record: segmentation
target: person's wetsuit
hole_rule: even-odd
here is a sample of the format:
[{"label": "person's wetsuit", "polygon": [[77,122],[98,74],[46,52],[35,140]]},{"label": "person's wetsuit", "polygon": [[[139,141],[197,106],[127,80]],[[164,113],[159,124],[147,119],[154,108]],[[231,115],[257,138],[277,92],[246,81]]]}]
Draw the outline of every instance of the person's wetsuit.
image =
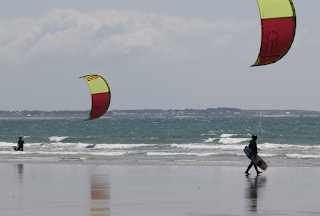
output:
[{"label": "person's wetsuit", "polygon": [[[252,149],[254,157],[256,157],[257,153],[257,144],[255,140],[251,140],[249,144],[249,147]],[[257,168],[257,165],[252,162],[254,161],[251,161],[251,162],[247,169],[245,173],[248,174],[249,174],[248,172],[251,168],[253,165],[257,173],[257,175],[260,173]]]},{"label": "person's wetsuit", "polygon": [[20,138],[19,137],[18,145],[16,149],[18,151],[23,151],[23,147],[24,141]]},{"label": "person's wetsuit", "polygon": [[254,156],[256,156],[258,152],[257,149],[257,144],[255,140],[251,140],[249,144],[249,146],[253,152]]}]

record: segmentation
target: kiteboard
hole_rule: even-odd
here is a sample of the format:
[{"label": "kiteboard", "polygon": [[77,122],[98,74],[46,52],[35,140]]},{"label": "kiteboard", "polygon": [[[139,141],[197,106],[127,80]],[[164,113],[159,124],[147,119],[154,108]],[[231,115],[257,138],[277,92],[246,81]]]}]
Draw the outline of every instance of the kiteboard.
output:
[{"label": "kiteboard", "polygon": [[18,151],[16,149],[16,146],[12,146],[12,148],[14,151]]},{"label": "kiteboard", "polygon": [[254,155],[252,149],[250,147],[246,146],[244,149],[244,152],[250,160],[260,168],[265,171],[266,170],[268,166],[263,160],[260,156],[257,155],[254,159]]}]

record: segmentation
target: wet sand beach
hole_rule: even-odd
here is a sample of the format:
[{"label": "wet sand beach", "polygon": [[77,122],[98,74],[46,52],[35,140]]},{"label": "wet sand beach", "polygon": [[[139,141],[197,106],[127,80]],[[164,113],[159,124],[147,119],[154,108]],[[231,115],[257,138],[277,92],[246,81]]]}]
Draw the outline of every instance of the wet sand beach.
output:
[{"label": "wet sand beach", "polygon": [[32,162],[0,162],[1,181],[1,196],[0,201],[1,215],[34,215],[87,215],[93,216],[104,215],[186,215],[190,216],[197,215],[209,216],[222,215],[320,215],[319,192],[320,167],[312,166],[295,166],[285,167],[277,166],[269,167],[267,171],[257,177],[253,168],[250,176],[244,176],[245,166],[225,166],[217,165],[213,166],[187,165],[133,164],[108,164]]}]

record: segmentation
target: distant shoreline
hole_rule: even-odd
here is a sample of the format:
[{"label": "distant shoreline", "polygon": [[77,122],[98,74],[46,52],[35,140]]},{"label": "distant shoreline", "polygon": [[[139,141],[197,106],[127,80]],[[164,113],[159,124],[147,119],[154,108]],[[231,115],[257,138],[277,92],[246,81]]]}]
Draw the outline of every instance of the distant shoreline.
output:
[{"label": "distant shoreline", "polygon": [[[312,117],[320,116],[320,111],[298,110],[244,110],[236,108],[218,107],[220,108],[196,109],[172,110],[152,109],[130,110],[110,110],[105,113],[101,118],[206,118],[239,117],[243,117],[247,118],[252,117],[303,117],[305,116]],[[0,119],[82,119],[86,120],[90,114],[90,110],[80,111],[71,111],[67,110],[63,111],[43,111],[35,110],[33,111],[26,110],[22,111],[0,111]]]},{"label": "distant shoreline", "polygon": [[[167,119],[172,118],[180,119],[193,118],[232,118],[236,117],[241,118],[249,118],[260,117],[260,115],[253,115],[249,116],[180,116],[160,117],[153,116],[149,117],[134,117],[137,118],[156,118],[160,119],[167,118]],[[84,117],[0,117],[0,120],[45,120],[64,119],[80,119],[85,120],[88,118]],[[298,115],[261,115],[261,117],[269,118],[282,117],[280,118],[289,117],[320,117],[320,115],[302,115],[304,116]],[[101,117],[99,118],[106,119],[123,119],[134,118],[132,117],[116,117],[109,116],[105,117]]]},{"label": "distant shoreline", "polygon": [[[0,120],[7,120],[11,119],[22,120],[42,120],[40,119],[44,120],[57,119],[81,119],[85,120],[88,118],[84,117],[0,117]],[[100,117],[103,118],[113,118],[111,117]]]}]

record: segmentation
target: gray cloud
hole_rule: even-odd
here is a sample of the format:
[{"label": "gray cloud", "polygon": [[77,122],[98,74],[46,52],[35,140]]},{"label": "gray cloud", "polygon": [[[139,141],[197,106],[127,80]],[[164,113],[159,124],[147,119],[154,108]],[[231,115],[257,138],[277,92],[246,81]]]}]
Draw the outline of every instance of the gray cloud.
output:
[{"label": "gray cloud", "polygon": [[228,46],[234,43],[233,35],[248,30],[258,22],[230,20],[225,19],[220,21],[212,22],[201,19],[188,19],[178,16],[168,16],[160,14],[143,14],[136,12],[124,10],[122,11],[111,10],[103,11],[102,10],[89,13],[82,13],[72,9],[61,9],[53,8],[45,16],[38,20],[34,20],[26,17],[17,18],[12,20],[0,20],[0,31],[2,35],[0,42],[0,49],[1,61],[11,64],[20,64],[26,61],[39,58],[62,59],[71,59],[98,58],[105,61],[116,58],[123,57],[128,57],[140,60],[153,60],[151,61],[181,59],[191,57],[199,53],[203,52],[202,47],[208,44],[212,45],[212,49],[217,46]]}]

